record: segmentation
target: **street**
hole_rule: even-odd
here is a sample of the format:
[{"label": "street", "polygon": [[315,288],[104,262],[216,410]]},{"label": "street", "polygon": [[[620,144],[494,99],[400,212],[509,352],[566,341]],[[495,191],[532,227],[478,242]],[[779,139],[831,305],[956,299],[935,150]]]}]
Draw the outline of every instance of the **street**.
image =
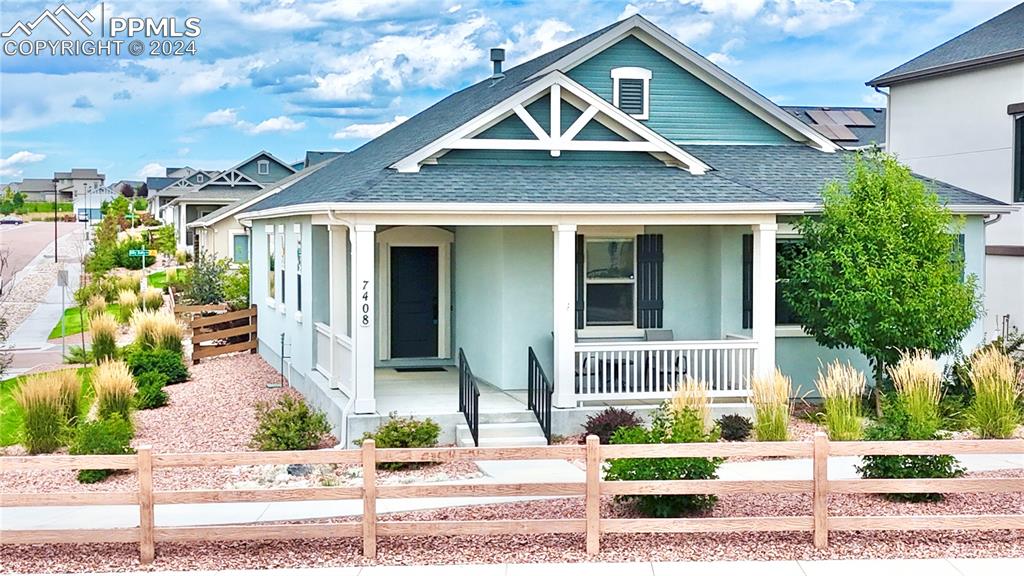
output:
[{"label": "street", "polygon": [[[6,286],[17,272],[21,270],[47,247],[53,240],[53,234],[54,226],[52,222],[27,222],[20,225],[0,225],[0,253],[6,257],[6,264],[3,268],[0,278],[0,286]],[[71,233],[82,227],[82,223],[57,222],[58,239]]]}]

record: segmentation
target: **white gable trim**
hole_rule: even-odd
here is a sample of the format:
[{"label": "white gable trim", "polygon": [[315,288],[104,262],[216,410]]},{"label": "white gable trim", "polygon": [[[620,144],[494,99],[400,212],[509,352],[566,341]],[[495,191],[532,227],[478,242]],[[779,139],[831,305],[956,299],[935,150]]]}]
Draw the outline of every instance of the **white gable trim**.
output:
[{"label": "white gable trim", "polygon": [[235,169],[231,169],[219,175],[199,188],[201,189],[211,185],[228,185],[232,187],[239,185],[254,185],[263,188],[262,184],[245,175],[245,174]]},{"label": "white gable trim", "polygon": [[[421,166],[448,150],[462,149],[547,150],[557,157],[562,150],[610,151],[640,151],[652,153],[667,163],[685,168],[693,174],[698,175],[710,170],[709,166],[694,156],[686,152],[659,134],[560,72],[554,71],[468,122],[390,166],[400,172],[418,172]],[[519,116],[538,139],[531,140],[481,139],[473,137],[513,114]],[[574,139],[587,123],[600,112],[623,128],[609,127],[628,141],[579,141]],[[546,134],[522,106],[542,96],[549,91],[552,104],[550,108],[550,134]],[[565,133],[561,133],[560,109],[563,91],[566,100],[583,110],[583,114]]]},{"label": "white gable trim", "polygon": [[595,39],[534,74],[531,78],[536,78],[557,70],[565,72],[628,36],[632,34],[684,69],[711,86],[756,116],[797,141],[804,141],[814,147],[827,152],[839,151],[840,147],[805,123],[794,117],[776,104],[639,15],[635,15],[628,18]]}]

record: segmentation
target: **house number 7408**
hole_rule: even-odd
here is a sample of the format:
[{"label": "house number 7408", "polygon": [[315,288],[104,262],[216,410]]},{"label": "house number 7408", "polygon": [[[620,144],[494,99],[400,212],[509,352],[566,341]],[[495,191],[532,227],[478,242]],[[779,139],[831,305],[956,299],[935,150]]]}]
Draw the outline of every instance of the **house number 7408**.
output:
[{"label": "house number 7408", "polygon": [[370,326],[370,317],[369,286],[370,282],[367,280],[362,281],[362,282],[362,290],[360,298],[361,302],[361,311],[360,326]]}]

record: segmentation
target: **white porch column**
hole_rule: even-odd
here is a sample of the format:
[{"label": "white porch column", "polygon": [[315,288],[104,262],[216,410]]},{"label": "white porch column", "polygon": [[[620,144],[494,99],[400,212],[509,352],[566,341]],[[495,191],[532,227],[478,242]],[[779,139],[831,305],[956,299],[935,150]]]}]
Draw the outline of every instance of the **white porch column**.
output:
[{"label": "white porch column", "polygon": [[778,224],[773,222],[753,226],[753,316],[752,335],[757,344],[757,350],[755,358],[755,376],[767,376],[773,373],[776,365],[775,346],[776,239]]},{"label": "white porch column", "polygon": [[374,379],[374,351],[375,347],[374,296],[376,288],[374,283],[375,233],[376,226],[372,224],[358,224],[350,229],[353,263],[352,288],[352,298],[354,377],[353,386],[355,393],[354,412],[358,414],[375,414]]},{"label": "white porch column", "polygon": [[574,366],[575,330],[575,245],[577,228],[575,224],[561,224],[554,226],[553,309],[554,360],[553,373],[553,406],[561,408],[571,408],[576,406]]}]

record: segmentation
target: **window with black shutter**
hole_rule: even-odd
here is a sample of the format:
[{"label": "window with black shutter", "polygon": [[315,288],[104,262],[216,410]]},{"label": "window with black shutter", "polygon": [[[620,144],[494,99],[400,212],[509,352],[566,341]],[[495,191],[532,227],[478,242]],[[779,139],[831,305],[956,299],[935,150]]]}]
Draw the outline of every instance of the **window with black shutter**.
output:
[{"label": "window with black shutter", "polygon": [[752,318],[753,314],[753,234],[744,234],[742,242],[742,329],[751,329],[753,324]]},{"label": "window with black shutter", "polygon": [[[775,325],[800,325],[800,321],[795,312],[783,296],[782,287],[788,280],[788,264],[800,254],[802,249],[802,242],[798,239],[787,238],[776,241],[776,275],[777,283],[775,293]],[[742,273],[742,328],[747,329],[753,328],[753,235],[747,234],[743,236]]]},{"label": "window with black shutter", "polygon": [[1014,123],[1014,181],[1013,198],[1014,202],[1024,202],[1024,114],[1015,118]]},{"label": "window with black shutter", "polygon": [[580,329],[590,326],[634,326],[638,328],[661,328],[663,319],[663,236],[658,233],[631,237],[591,237],[577,236],[576,251],[576,328]]},{"label": "window with black shutter", "polygon": [[645,234],[637,236],[637,268],[636,279],[637,301],[637,328],[661,328],[663,313],[663,236],[659,234]]}]

